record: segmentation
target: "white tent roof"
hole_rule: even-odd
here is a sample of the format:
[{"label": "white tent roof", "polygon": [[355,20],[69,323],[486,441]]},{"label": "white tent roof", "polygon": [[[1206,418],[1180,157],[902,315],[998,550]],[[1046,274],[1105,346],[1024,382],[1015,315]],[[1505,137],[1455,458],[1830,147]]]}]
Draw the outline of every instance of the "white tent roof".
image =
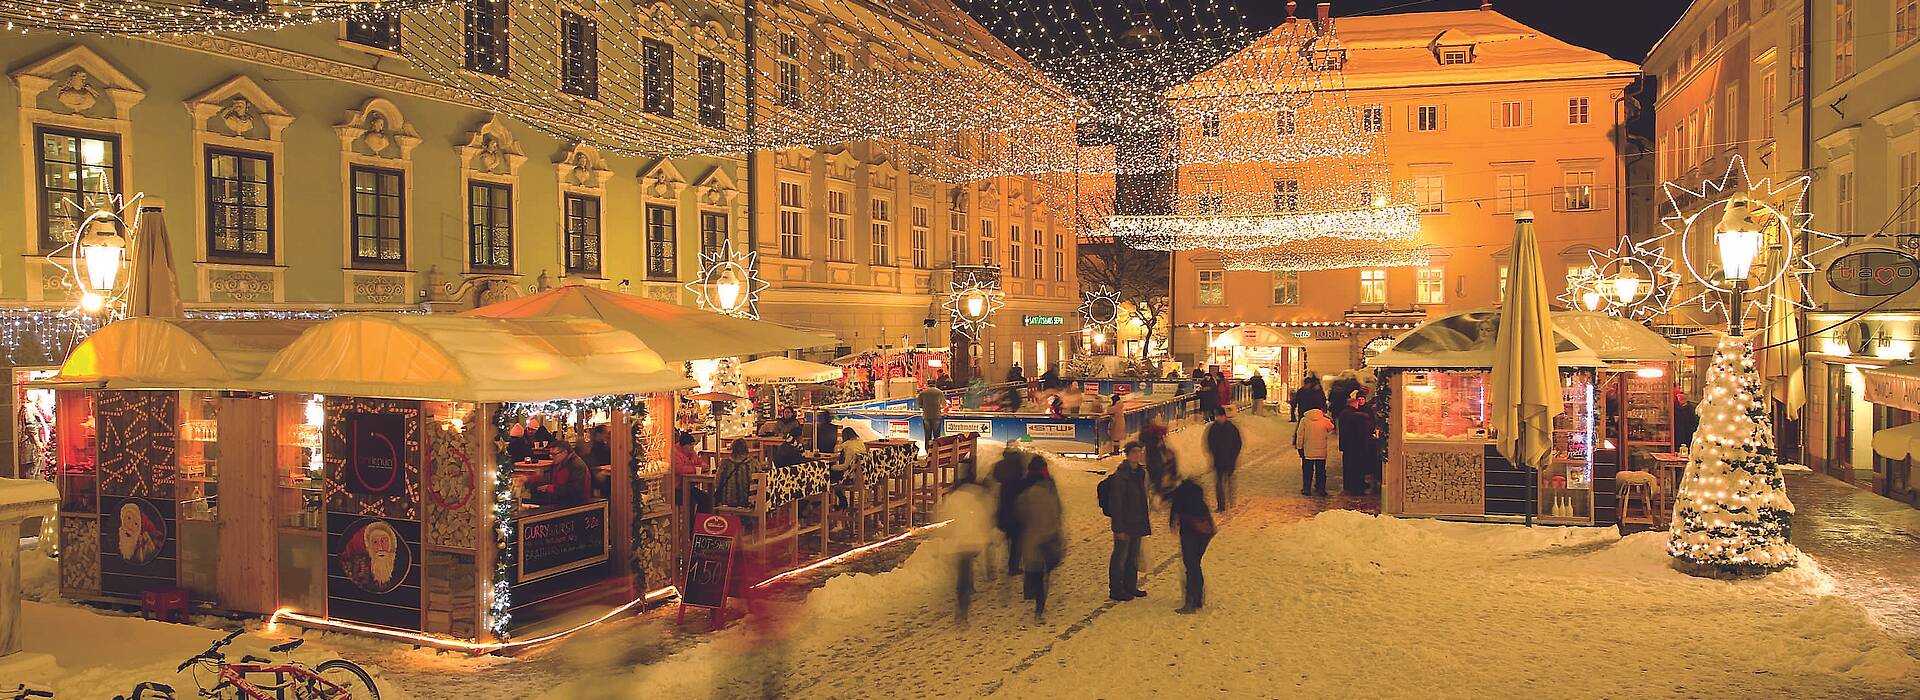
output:
[{"label": "white tent roof", "polygon": [[474,401],[535,401],[669,390],[693,385],[680,372],[668,370],[661,358],[631,334],[591,319],[522,320],[518,321],[465,317],[368,313],[338,317],[313,327],[273,358],[257,382],[263,389],[358,396]]},{"label": "white tent roof", "polygon": [[1638,322],[1595,312],[1570,311],[1553,313],[1553,322],[1560,333],[1576,339],[1593,350],[1596,355],[1607,361],[1650,361],[1669,362],[1681,360],[1680,354],[1670,341]]},{"label": "white tent roof", "polygon": [[796,330],[768,322],[741,318],[581,285],[570,285],[464,312],[462,316],[518,320],[575,317],[595,319],[634,336],[669,362],[748,355],[834,345],[838,341],[832,336]]},{"label": "white tent roof", "polygon": [[1907,459],[1920,453],[1920,423],[1910,423],[1874,432],[1872,439],[1872,447],[1875,453],[1884,458],[1894,460]]},{"label": "white tent roof", "polygon": [[127,319],[104,326],[87,337],[69,355],[58,376],[45,382],[50,385],[77,384],[98,388],[127,389],[244,389],[244,384],[257,377],[274,355],[319,321],[287,320],[202,320],[148,318]]},{"label": "white tent roof", "polygon": [[1218,334],[1213,343],[1213,347],[1220,348],[1239,346],[1244,347],[1305,347],[1305,343],[1300,339],[1270,326],[1252,325],[1241,325]]},{"label": "white tent roof", "polygon": [[[1460,312],[1429,321],[1399,336],[1391,347],[1367,361],[1367,366],[1378,368],[1491,368],[1500,313],[1499,309],[1481,309]],[[1580,340],[1556,328],[1555,337],[1558,362],[1561,367],[1597,367],[1604,364],[1596,353]]]},{"label": "white tent roof", "polygon": [[739,368],[742,378],[749,383],[812,383],[829,381],[841,378],[844,373],[841,367],[780,356],[774,356],[757,359],[743,364]]}]

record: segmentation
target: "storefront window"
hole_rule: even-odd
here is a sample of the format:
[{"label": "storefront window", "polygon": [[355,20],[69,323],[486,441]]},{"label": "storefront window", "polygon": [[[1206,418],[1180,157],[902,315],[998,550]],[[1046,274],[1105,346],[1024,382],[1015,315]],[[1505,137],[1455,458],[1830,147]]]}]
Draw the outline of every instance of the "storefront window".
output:
[{"label": "storefront window", "polygon": [[1488,438],[1488,418],[1486,412],[1486,390],[1489,374],[1483,370],[1445,372],[1407,372],[1403,390],[1405,397],[1401,404],[1403,435],[1408,439],[1433,440],[1482,440]]},{"label": "storefront window", "polygon": [[205,391],[187,391],[181,395],[178,467],[175,475],[176,495],[180,502],[180,516],[182,520],[217,521],[218,469],[220,449],[218,438],[219,399],[216,393]]}]

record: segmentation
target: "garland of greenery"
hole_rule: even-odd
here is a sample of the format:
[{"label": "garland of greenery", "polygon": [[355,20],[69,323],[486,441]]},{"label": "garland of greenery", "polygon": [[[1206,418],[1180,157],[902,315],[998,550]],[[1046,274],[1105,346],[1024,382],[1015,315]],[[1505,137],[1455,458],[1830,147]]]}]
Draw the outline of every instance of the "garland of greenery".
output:
[{"label": "garland of greenery", "polygon": [[565,426],[572,417],[580,413],[623,411],[632,415],[644,412],[644,403],[631,394],[589,397],[582,399],[516,403],[504,402],[496,405],[493,416],[496,462],[494,477],[493,512],[496,553],[487,628],[497,640],[509,640],[512,576],[517,564],[517,553],[512,546],[517,527],[517,498],[513,488],[513,464],[505,449],[499,449],[498,445],[513,425],[529,416],[538,415],[555,416]]}]

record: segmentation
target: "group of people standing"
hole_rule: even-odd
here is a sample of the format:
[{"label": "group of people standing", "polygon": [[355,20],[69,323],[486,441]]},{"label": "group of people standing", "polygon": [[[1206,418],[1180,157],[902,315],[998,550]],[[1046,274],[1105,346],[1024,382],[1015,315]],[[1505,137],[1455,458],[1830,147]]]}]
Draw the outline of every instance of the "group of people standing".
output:
[{"label": "group of people standing", "polygon": [[1152,439],[1149,444],[1130,442],[1123,447],[1123,460],[1098,486],[1099,505],[1110,520],[1114,543],[1108,566],[1109,600],[1128,601],[1147,596],[1147,592],[1138,585],[1142,540],[1152,532],[1148,492],[1154,493],[1167,504],[1169,526],[1178,534],[1185,573],[1184,600],[1177,613],[1193,614],[1204,606],[1204,577],[1201,561],[1217,528],[1200,486],[1192,479],[1182,475],[1172,453],[1162,440]]},{"label": "group of people standing", "polygon": [[1294,445],[1302,461],[1302,495],[1326,496],[1326,463],[1332,447],[1339,448],[1342,464],[1341,485],[1343,493],[1350,496],[1378,495],[1381,482],[1380,426],[1370,401],[1369,390],[1350,369],[1323,386],[1320,376],[1307,371],[1300,388],[1295,391],[1289,402],[1293,417],[1298,423],[1294,436]]}]

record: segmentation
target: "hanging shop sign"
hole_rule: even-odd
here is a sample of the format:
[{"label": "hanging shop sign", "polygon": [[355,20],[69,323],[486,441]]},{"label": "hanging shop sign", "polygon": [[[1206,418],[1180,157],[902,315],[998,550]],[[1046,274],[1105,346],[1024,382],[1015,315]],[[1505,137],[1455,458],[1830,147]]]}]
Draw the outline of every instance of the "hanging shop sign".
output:
[{"label": "hanging shop sign", "polygon": [[1864,398],[1870,403],[1908,411],[1920,411],[1920,377],[1900,371],[1892,371],[1876,368],[1867,368],[1862,373],[1864,380]]},{"label": "hanging shop sign", "polygon": [[1909,255],[1892,249],[1877,249],[1849,253],[1838,258],[1827,268],[1827,280],[1835,290],[1854,296],[1869,297],[1890,297],[1906,292],[1920,282],[1920,261]]},{"label": "hanging shop sign", "polygon": [[1058,326],[1065,325],[1065,320],[1063,316],[1055,315],[1028,315],[1023,317],[1023,325],[1030,326]]}]

